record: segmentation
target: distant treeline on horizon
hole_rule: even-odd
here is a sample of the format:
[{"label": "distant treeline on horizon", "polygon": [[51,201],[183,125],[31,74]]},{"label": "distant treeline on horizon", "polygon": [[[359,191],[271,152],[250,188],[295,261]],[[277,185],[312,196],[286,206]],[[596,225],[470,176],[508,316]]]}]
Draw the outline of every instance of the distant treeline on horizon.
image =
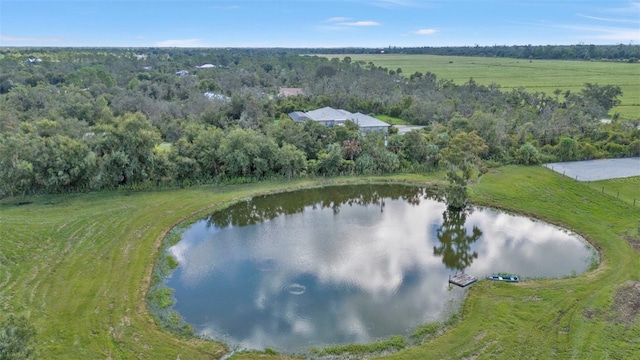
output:
[{"label": "distant treeline on horizon", "polygon": [[398,47],[392,46],[385,48],[346,48],[324,49],[312,49],[311,53],[338,54],[419,54],[428,55],[461,56],[498,57],[534,59],[594,60],[625,60],[631,62],[637,62],[640,57],[640,45],[586,45],[580,44],[578,45],[545,45],[485,46],[429,47]]},{"label": "distant treeline on horizon", "polygon": [[[640,59],[640,45],[628,44],[607,45],[577,44],[575,45],[501,45],[487,46],[403,47],[391,46],[382,48],[356,47],[322,48],[289,48],[281,47],[259,48],[208,48],[212,49],[232,49],[245,55],[294,54],[334,54],[338,55],[359,54],[412,54],[451,56],[501,57],[508,58],[580,60],[609,60],[624,61],[635,63]],[[178,48],[153,47],[76,47],[84,49],[103,50],[107,49],[111,52],[145,51],[154,53],[175,52]],[[0,54],[12,50],[28,49],[34,52],[44,48],[48,51],[66,51],[74,47],[0,47]],[[179,48],[185,52],[201,50],[206,48]]]}]

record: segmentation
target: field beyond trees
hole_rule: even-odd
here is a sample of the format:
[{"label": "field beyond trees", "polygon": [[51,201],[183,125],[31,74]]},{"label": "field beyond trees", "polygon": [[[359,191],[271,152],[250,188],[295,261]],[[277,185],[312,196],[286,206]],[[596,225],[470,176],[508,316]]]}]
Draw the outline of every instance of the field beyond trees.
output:
[{"label": "field beyond trees", "polygon": [[612,117],[617,112],[623,119],[635,119],[640,117],[640,63],[632,63],[617,61],[587,61],[524,59],[493,57],[444,56],[436,55],[404,54],[355,54],[335,55],[323,55],[329,58],[337,57],[341,59],[348,55],[353,62],[362,61],[393,70],[402,69],[402,73],[407,77],[416,72],[435,74],[440,79],[448,79],[457,84],[462,84],[473,78],[478,84],[487,85],[494,83],[506,92],[521,87],[528,92],[542,92],[549,96],[553,96],[556,89],[564,91],[578,92],[588,83],[619,86],[623,92],[620,105],[613,108],[610,113]]},{"label": "field beyond trees", "polygon": [[[0,208],[0,306],[5,314],[25,315],[37,330],[36,349],[41,359],[90,359],[101,358],[124,359],[218,359],[226,352],[218,343],[178,337],[163,331],[146,309],[145,298],[160,242],[169,229],[181,221],[257,194],[342,183],[389,182],[408,182],[422,184],[444,183],[443,173],[433,172],[430,176],[414,175],[267,182],[246,185],[208,186],[183,189],[129,192],[123,191],[3,199]],[[460,313],[447,323],[434,325],[424,343],[388,356],[399,359],[434,358],[638,358],[640,354],[640,323],[633,290],[640,280],[640,254],[628,245],[638,239],[640,207],[634,207],[625,197],[637,195],[637,177],[625,182],[602,182],[595,188],[559,175],[543,167],[508,166],[495,169],[482,176],[469,190],[472,199],[477,203],[518,212],[566,227],[582,235],[600,250],[602,262],[597,269],[581,275],[564,279],[529,281],[515,285],[481,281],[473,285]],[[269,358],[268,354],[234,354],[233,359]],[[609,194],[614,190],[620,193],[621,200]],[[603,195],[600,186],[608,187]]]}]

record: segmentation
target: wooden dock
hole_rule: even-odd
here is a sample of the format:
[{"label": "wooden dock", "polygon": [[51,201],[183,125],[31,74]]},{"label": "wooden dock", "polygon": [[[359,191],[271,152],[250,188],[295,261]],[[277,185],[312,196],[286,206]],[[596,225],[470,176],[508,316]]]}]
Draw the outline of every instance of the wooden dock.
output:
[{"label": "wooden dock", "polygon": [[465,287],[477,281],[478,280],[477,278],[470,275],[464,273],[460,273],[452,276],[450,274],[449,279],[449,283],[462,287]]}]

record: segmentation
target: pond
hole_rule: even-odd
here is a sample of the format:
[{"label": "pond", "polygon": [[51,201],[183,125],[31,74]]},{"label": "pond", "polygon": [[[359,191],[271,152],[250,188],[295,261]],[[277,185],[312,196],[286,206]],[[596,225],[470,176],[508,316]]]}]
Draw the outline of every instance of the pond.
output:
[{"label": "pond", "polygon": [[273,349],[291,353],[333,344],[373,342],[392,335],[408,335],[421,324],[442,320],[456,310],[466,290],[448,284],[448,276],[461,271],[479,278],[498,272],[518,274],[522,278],[566,277],[585,272],[597,259],[597,251],[573,233],[542,222],[485,208],[475,208],[462,212],[448,211],[445,204],[430,196],[425,189],[398,185],[365,185],[322,188],[252,198],[215,213],[187,228],[178,243],[167,249],[179,264],[165,284],[174,290],[175,309],[200,334],[243,349]]}]

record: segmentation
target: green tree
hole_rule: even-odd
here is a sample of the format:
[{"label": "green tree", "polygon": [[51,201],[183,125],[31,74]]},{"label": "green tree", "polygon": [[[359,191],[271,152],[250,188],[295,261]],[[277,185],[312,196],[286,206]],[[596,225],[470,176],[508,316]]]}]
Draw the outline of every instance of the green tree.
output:
[{"label": "green tree", "polygon": [[201,130],[193,141],[192,151],[190,155],[193,159],[197,161],[202,172],[210,178],[214,178],[220,174],[221,170],[222,161],[220,158],[218,150],[222,142],[223,142],[224,134],[222,130],[218,128],[210,126],[208,126]]},{"label": "green tree", "polygon": [[276,155],[276,166],[280,174],[290,179],[295,176],[298,175],[306,169],[307,163],[305,153],[294,146],[290,144],[284,144],[278,151]]},{"label": "green tree", "polygon": [[517,156],[517,160],[519,164],[530,165],[536,165],[541,163],[541,158],[539,153],[535,146],[528,143],[523,145],[518,149]]},{"label": "green tree", "polygon": [[557,155],[561,161],[569,161],[576,160],[578,149],[576,141],[572,138],[568,137],[562,137],[559,142],[556,149]]},{"label": "green tree", "polygon": [[403,150],[407,160],[414,164],[426,164],[430,155],[429,143],[424,133],[420,130],[414,130],[409,132],[404,135]]},{"label": "green tree", "polygon": [[303,130],[309,136],[304,136],[302,139],[302,146],[298,146],[298,144],[292,144],[305,152],[308,159],[318,159],[320,151],[327,148],[330,144],[334,143],[336,138],[333,130],[315,121],[307,121],[302,126]]},{"label": "green tree", "polygon": [[233,177],[236,176],[252,176],[251,166],[253,159],[259,156],[259,151],[258,142],[253,129],[244,129],[236,128],[228,133],[221,143],[218,154],[219,158],[223,160],[225,175]]},{"label": "green tree", "polygon": [[65,83],[73,84],[81,88],[88,88],[95,85],[102,84],[108,87],[112,87],[116,85],[115,77],[108,72],[104,66],[100,65],[96,65],[94,66],[81,68],[65,77]]},{"label": "green tree", "polygon": [[340,173],[342,161],[342,148],[339,144],[335,143],[328,146],[327,150],[323,150],[319,153],[318,157],[318,161],[317,170],[320,174],[327,175],[337,175]]},{"label": "green tree", "polygon": [[31,134],[18,133],[14,135],[6,134],[0,134],[0,194],[13,196],[13,195],[21,192],[23,196],[28,192],[34,191],[35,177],[34,166],[32,162],[37,152],[37,139]]},{"label": "green tree", "polygon": [[480,169],[481,165],[480,154],[484,153],[488,151],[488,147],[480,137],[474,132],[469,133],[461,132],[452,138],[447,147],[442,150],[442,158],[447,169],[447,179],[449,182],[446,192],[447,204],[452,209],[462,209],[466,206],[467,198],[467,183],[471,177],[474,169]]},{"label": "green tree", "polygon": [[98,157],[98,164],[100,168],[99,178],[103,185],[109,187],[131,183],[142,183],[150,179],[150,175],[154,172],[155,146],[160,143],[160,134],[143,113],[127,113],[107,123],[103,123],[96,127],[97,138],[93,144],[93,148]]},{"label": "green tree", "polygon": [[356,171],[360,174],[366,175],[371,174],[375,172],[377,167],[376,160],[374,157],[368,154],[363,154],[356,159],[355,163]]},{"label": "green tree", "polygon": [[622,89],[618,86],[610,85],[606,85],[602,86],[597,84],[585,83],[585,88],[581,90],[581,94],[589,99],[594,101],[608,112],[610,110],[621,103],[620,96],[622,96]]}]

